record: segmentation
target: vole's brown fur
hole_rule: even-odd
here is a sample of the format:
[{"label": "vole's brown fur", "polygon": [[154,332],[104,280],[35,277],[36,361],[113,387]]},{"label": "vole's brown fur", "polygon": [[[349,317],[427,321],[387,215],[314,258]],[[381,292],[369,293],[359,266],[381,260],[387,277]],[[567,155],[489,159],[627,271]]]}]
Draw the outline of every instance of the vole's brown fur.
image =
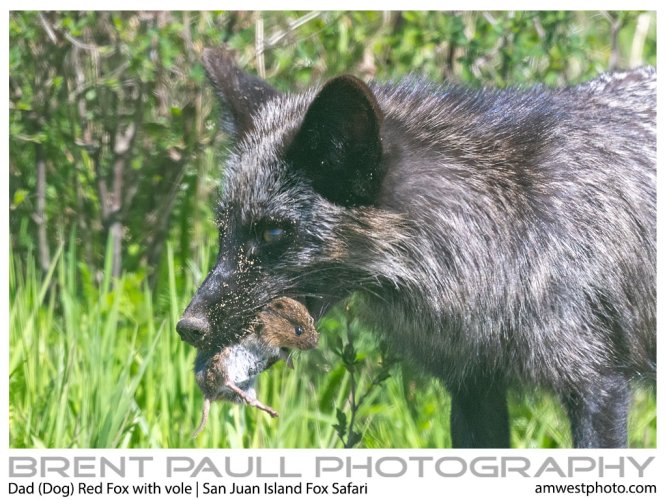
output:
[{"label": "vole's brown fur", "polygon": [[[304,350],[316,348],[319,338],[319,334],[315,328],[314,323],[305,306],[295,300],[285,297],[281,297],[271,302],[259,313],[251,331],[250,335],[255,335],[259,344],[282,349],[289,367],[292,360],[288,357],[286,349],[295,349]],[[234,393],[247,404],[258,408],[268,413],[273,417],[277,417],[278,413],[272,408],[262,403],[253,396],[236,385],[228,371],[227,364],[231,351],[231,347],[225,347],[208,360],[204,377],[197,379],[198,383],[205,397],[200,424],[192,435],[196,437],[205,427],[208,417],[211,401],[218,398],[220,388],[225,387]],[[277,359],[266,360],[268,367]]]},{"label": "vole's brown fur", "polygon": [[315,330],[314,323],[305,306],[294,300],[284,296],[273,301],[263,310],[259,314],[256,329],[260,336],[270,345],[276,347],[304,350],[316,348],[319,338],[319,333]]}]

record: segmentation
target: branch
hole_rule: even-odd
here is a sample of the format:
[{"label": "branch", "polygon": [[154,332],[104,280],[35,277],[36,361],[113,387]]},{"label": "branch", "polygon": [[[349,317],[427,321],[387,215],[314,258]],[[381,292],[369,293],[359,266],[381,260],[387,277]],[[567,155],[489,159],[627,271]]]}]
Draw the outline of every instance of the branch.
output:
[{"label": "branch", "polygon": [[637,23],[631,47],[631,52],[629,64],[630,67],[637,67],[643,63],[643,53],[645,42],[651,23],[651,15],[648,13],[641,13],[637,19]]},{"label": "branch", "polygon": [[611,44],[611,51],[609,59],[608,69],[613,70],[617,69],[619,61],[619,44],[618,42],[619,34],[622,24],[620,17],[611,16],[611,26],[610,30]]},{"label": "branch", "polygon": [[306,23],[320,16],[322,11],[313,11],[308,13],[294,21],[289,23],[287,30],[281,31],[273,35],[267,39],[264,45],[266,47],[272,47],[276,45],[284,38],[293,32],[301,26]]},{"label": "branch", "polygon": [[39,13],[38,16],[41,23],[49,38],[53,44],[57,44],[58,40],[54,31],[52,27],[47,20],[43,14],[44,13]]},{"label": "branch", "polygon": [[114,141],[114,154],[118,157],[124,157],[130,150],[136,136],[137,127],[134,121],[130,123],[122,134],[118,130]]},{"label": "branch", "polygon": [[257,68],[260,78],[264,79],[266,76],[264,54],[264,25],[262,13],[260,12],[258,15],[256,22],[255,39],[255,47],[257,62]]},{"label": "branch", "polygon": [[[99,51],[99,46],[83,42],[72,36],[71,34],[64,30],[60,29],[59,32],[73,45],[77,48],[82,50],[95,51],[95,52]],[[43,14],[43,13],[37,14],[42,25],[52,43],[55,44],[58,42],[56,31]]]}]

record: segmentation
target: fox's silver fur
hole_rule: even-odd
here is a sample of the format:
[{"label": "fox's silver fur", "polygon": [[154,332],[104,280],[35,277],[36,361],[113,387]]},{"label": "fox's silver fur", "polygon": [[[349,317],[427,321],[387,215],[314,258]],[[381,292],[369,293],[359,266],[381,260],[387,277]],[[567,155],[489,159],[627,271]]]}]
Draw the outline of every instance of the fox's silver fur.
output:
[{"label": "fox's silver fur", "polygon": [[[511,387],[544,386],[560,396],[569,412],[576,446],[624,446],[630,380],[655,377],[656,222],[656,73],[650,68],[603,75],[585,84],[554,90],[539,86],[528,90],[471,90],[410,79],[394,84],[368,84],[347,76],[300,94],[281,94],[236,67],[228,51],[209,51],[206,58],[207,71],[222,98],[227,127],[237,140],[224,166],[222,196],[217,211],[222,240],[219,260],[185,314],[178,332],[204,352],[237,342],[233,335],[255,310],[280,295],[306,300],[313,314],[353,292],[361,292],[363,321],[389,339],[407,358],[443,380],[453,396],[452,431],[455,446],[509,446],[505,391]],[[275,225],[288,233],[279,251],[263,246],[257,231]],[[363,141],[370,138],[368,157],[349,166],[363,150]],[[329,154],[320,162],[312,153]]]}]

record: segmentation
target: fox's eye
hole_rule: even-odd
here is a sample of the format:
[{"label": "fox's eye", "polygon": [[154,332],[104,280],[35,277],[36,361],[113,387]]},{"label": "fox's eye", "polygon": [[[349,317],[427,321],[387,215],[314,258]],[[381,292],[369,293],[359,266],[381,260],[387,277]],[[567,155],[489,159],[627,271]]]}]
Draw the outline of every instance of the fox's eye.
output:
[{"label": "fox's eye", "polygon": [[267,243],[274,243],[279,241],[285,237],[286,233],[285,229],[280,228],[268,228],[263,231],[262,236],[263,241]]}]

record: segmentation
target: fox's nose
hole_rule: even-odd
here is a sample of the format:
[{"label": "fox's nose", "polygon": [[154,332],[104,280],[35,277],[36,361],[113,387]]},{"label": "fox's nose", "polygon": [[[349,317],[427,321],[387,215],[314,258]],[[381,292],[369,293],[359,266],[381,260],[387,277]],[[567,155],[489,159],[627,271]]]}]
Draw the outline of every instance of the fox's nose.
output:
[{"label": "fox's nose", "polygon": [[197,316],[184,315],[178,322],[176,326],[177,331],[182,340],[193,345],[197,345],[200,341],[210,333],[210,326],[209,321]]}]

